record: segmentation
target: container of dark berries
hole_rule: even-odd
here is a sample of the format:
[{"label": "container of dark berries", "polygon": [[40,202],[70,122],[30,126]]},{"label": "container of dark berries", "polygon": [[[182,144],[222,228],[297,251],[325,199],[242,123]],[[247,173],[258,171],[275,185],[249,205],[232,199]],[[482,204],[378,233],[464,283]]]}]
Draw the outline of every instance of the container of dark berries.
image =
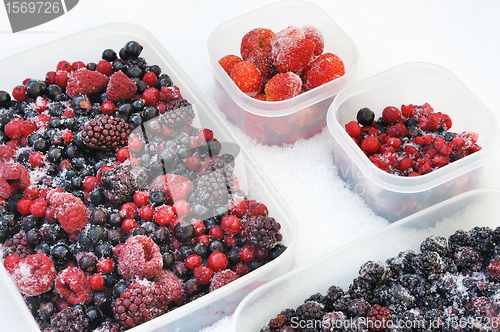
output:
[{"label": "container of dark berries", "polygon": [[[356,79],[361,72],[361,59],[357,47],[347,34],[340,28],[324,10],[313,4],[303,1],[278,1],[225,22],[216,28],[209,37],[205,52],[205,59],[215,78],[217,104],[229,121],[235,124],[250,137],[260,143],[271,145],[280,145],[292,144],[296,141],[314,136],[326,126],[325,116],[334,96],[348,83]],[[299,55],[289,56],[287,45],[291,49],[298,50],[302,48],[294,44],[298,39],[307,39],[307,43],[313,41],[314,45],[301,53],[306,59],[296,64],[288,64],[286,59],[298,59]],[[256,70],[260,73],[254,80],[255,85],[245,81],[249,77],[253,78]],[[319,67],[324,68],[329,74],[319,73]],[[245,67],[256,68],[247,72]]]},{"label": "container of dark berries", "polygon": [[483,186],[487,179],[485,167],[498,148],[498,125],[494,116],[476,96],[452,73],[437,65],[426,63],[408,63],[396,67],[351,85],[338,94],[331,106],[327,116],[328,128],[335,139],[333,157],[339,175],[346,181],[353,191],[360,195],[377,214],[391,221],[395,221],[460,193]]},{"label": "container of dark berries", "polygon": [[231,329],[236,332],[257,331],[265,332],[284,331],[391,331],[497,331],[500,323],[498,314],[500,229],[498,220],[500,191],[488,189],[476,189],[459,195],[409,216],[363,238],[322,257],[267,284],[253,292],[241,302],[234,314]]},{"label": "container of dark berries", "polygon": [[0,276],[1,284],[9,290],[20,317],[30,331],[121,331],[198,330],[233,312],[238,304],[250,291],[290,270],[298,234],[295,218],[280,196],[219,115],[155,38],[141,27],[124,24],[113,24],[98,27],[31,50],[0,62],[0,237],[2,250]]}]

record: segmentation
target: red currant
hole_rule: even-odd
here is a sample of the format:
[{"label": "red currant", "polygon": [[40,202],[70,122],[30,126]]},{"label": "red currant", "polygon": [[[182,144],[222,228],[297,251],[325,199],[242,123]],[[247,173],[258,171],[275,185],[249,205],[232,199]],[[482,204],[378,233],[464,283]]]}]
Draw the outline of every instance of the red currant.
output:
[{"label": "red currant", "polygon": [[186,267],[192,270],[202,265],[202,259],[199,255],[193,254],[191,255],[190,255],[185,259],[185,263]]},{"label": "red currant", "polygon": [[84,178],[83,183],[83,187],[87,192],[91,192],[98,187],[99,181],[97,177],[93,176],[88,176]]},{"label": "red currant", "polygon": [[45,158],[43,153],[39,151],[30,154],[30,155],[28,159],[32,167],[40,167],[44,166],[45,162]]},{"label": "red currant", "polygon": [[401,111],[397,108],[392,106],[385,107],[382,113],[382,116],[384,120],[387,124],[394,124],[402,120],[402,115]]},{"label": "red currant", "polygon": [[92,290],[98,291],[104,289],[105,281],[104,283],[104,278],[101,274],[97,273],[94,273],[89,279],[89,283]]},{"label": "red currant", "polygon": [[248,245],[244,245],[240,250],[238,255],[241,260],[246,263],[249,263],[255,260],[255,254],[256,256],[255,250],[252,246]]},{"label": "red currant", "polygon": [[139,226],[135,219],[131,218],[127,218],[123,220],[121,226],[122,229],[125,233],[130,234],[135,228]]},{"label": "red currant", "polygon": [[361,129],[358,122],[356,121],[352,121],[347,124],[346,125],[346,132],[352,137],[356,137],[360,135],[361,133]]},{"label": "red currant", "polygon": [[173,207],[168,205],[163,205],[165,206],[160,206],[156,208],[155,207],[154,215],[154,219],[160,226],[164,226],[169,223],[172,223],[176,218]]},{"label": "red currant", "polygon": [[107,76],[111,76],[113,73],[114,72],[113,65],[109,62],[105,60],[101,60],[97,63],[96,70],[96,71],[103,74]]},{"label": "red currant", "polygon": [[188,215],[190,211],[190,204],[188,203],[184,200],[179,200],[174,202],[173,206],[177,215],[180,217],[184,217]]},{"label": "red currant", "polygon": [[248,273],[249,272],[249,268],[247,264],[243,262],[239,262],[233,267],[233,271],[237,273],[240,277]]},{"label": "red currant", "polygon": [[227,258],[225,254],[219,251],[214,251],[208,258],[207,263],[210,268],[215,272],[218,272],[223,270],[226,269],[228,262]]},{"label": "red currant", "polygon": [[127,146],[131,152],[137,152],[141,150],[142,146],[142,141],[137,137],[130,137],[128,141],[128,145]]},{"label": "red currant", "polygon": [[134,203],[139,207],[142,207],[148,204],[149,204],[149,193],[146,191],[138,191],[134,194],[133,199]]},{"label": "red currant", "polygon": [[210,267],[201,265],[203,266],[196,267],[193,272],[194,272],[194,276],[197,281],[201,284],[204,285],[209,284],[212,278],[214,273],[212,269]]},{"label": "red currant", "polygon": [[153,221],[154,217],[154,209],[152,205],[149,204],[144,206],[139,209],[139,215],[142,220],[147,221]]},{"label": "red currant", "polygon": [[83,68],[86,68],[86,64],[82,61],[76,61],[71,64],[71,66],[73,71]]},{"label": "red currant", "polygon": [[111,258],[102,258],[98,260],[96,266],[99,273],[107,274],[113,272],[115,268],[115,264],[113,259]]},{"label": "red currant", "polygon": [[376,137],[372,136],[366,136],[361,143],[361,149],[366,152],[369,153],[373,153],[377,152],[380,147],[380,142]]},{"label": "red currant", "polygon": [[247,211],[247,207],[246,203],[244,199],[240,197],[234,197],[229,203],[229,209],[231,214],[236,216],[238,217],[242,217]]},{"label": "red currant", "polygon": [[189,156],[185,161],[186,166],[189,170],[196,171],[200,169],[201,165],[201,159],[197,156]]},{"label": "red currant", "polygon": [[153,106],[157,104],[160,100],[160,94],[159,90],[153,87],[150,87],[143,92],[142,97],[146,106]]},{"label": "red currant", "polygon": [[213,238],[213,239],[220,240],[222,239],[225,233],[222,227],[218,225],[214,225],[216,226],[212,226],[209,231],[209,236]]},{"label": "red currant", "polygon": [[32,202],[32,200],[28,198],[21,198],[17,203],[17,208],[18,212],[22,215],[29,215],[30,213],[29,207]]},{"label": "red currant", "polygon": [[241,220],[237,217],[233,215],[227,215],[222,218],[221,222],[221,226],[226,233],[231,235],[235,235],[239,233],[242,229],[242,225]]},{"label": "red currant", "polygon": [[101,112],[106,115],[111,115],[115,113],[116,111],[116,105],[111,101],[106,101],[101,104]]},{"label": "red currant", "polygon": [[147,83],[150,87],[154,87],[156,83],[157,79],[157,77],[155,73],[150,71],[151,72],[148,72],[144,75],[142,80]]},{"label": "red currant", "polygon": [[124,203],[121,207],[120,212],[119,212],[122,218],[133,218],[135,219],[138,215],[138,206],[131,202],[126,202],[128,203]]},{"label": "red currant", "polygon": [[36,198],[38,199],[33,200],[29,206],[29,211],[34,217],[41,218],[45,217],[46,212],[48,205],[47,207],[47,203],[44,199],[40,198]]},{"label": "red currant", "polygon": [[58,71],[62,71],[71,72],[72,69],[71,64],[67,61],[63,61],[65,60],[58,62],[56,69]]},{"label": "red currant", "polygon": [[117,150],[119,151],[116,152],[116,156],[119,161],[123,162],[128,159],[130,158],[130,152],[127,147],[123,147]]},{"label": "red currant", "polygon": [[192,218],[191,223],[194,227],[196,235],[198,236],[204,233],[206,229],[205,225],[203,221],[199,219],[193,219]]}]

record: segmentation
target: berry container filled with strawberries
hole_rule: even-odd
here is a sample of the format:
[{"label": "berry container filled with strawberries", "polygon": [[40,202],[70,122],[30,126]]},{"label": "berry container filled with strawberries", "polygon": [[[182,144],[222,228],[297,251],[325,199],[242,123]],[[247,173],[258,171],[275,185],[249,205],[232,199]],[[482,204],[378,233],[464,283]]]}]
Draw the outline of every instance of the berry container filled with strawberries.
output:
[{"label": "berry container filled with strawberries", "polygon": [[279,1],[223,23],[214,30],[208,39],[205,54],[205,59],[216,80],[216,98],[218,105],[229,121],[237,125],[246,135],[260,143],[281,146],[314,136],[326,126],[326,113],[334,97],[343,86],[357,78],[360,72],[360,55],[354,43],[321,8],[304,1]]},{"label": "berry container filled with strawberries", "polygon": [[249,294],[237,308],[232,321],[232,332],[320,331],[328,332],[348,331],[497,331],[500,325],[499,305],[500,247],[500,223],[498,222],[500,190],[477,189],[456,196],[398,221],[380,230],[324,256],[269,283]]},{"label": "berry container filled with strawberries", "polygon": [[117,331],[198,330],[233,312],[240,301],[252,290],[290,270],[298,234],[294,216],[225,123],[151,34],[140,27],[123,24],[113,24],[95,28],[37,48],[0,62],[0,208],[1,286],[9,290],[12,297],[0,299],[18,304],[18,311],[13,311],[25,331]]},{"label": "berry container filled with strawberries", "polygon": [[498,149],[498,125],[493,115],[463,84],[457,77],[442,67],[426,63],[408,63],[388,70],[372,77],[355,83],[341,91],[334,100],[327,115],[328,128],[335,139],[333,157],[338,173],[348,184],[355,193],[359,194],[376,213],[390,221],[394,221],[466,191],[485,186],[489,176],[494,176],[488,162]]}]

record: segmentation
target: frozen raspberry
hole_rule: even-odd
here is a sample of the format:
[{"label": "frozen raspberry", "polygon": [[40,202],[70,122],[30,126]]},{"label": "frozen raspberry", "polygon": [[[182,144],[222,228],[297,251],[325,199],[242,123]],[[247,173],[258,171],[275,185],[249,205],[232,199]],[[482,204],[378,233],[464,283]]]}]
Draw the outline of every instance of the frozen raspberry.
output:
[{"label": "frozen raspberry", "polygon": [[23,259],[16,265],[11,275],[16,285],[20,292],[28,296],[35,296],[46,292],[52,289],[56,278],[56,271],[52,260],[44,254],[34,254]]},{"label": "frozen raspberry", "polygon": [[55,208],[55,216],[61,225],[62,228],[69,234],[77,234],[87,225],[90,214],[90,212],[83,202],[72,194],[64,192],[56,192],[52,191],[48,197],[48,202],[51,208]]},{"label": "frozen raspberry", "polygon": [[128,280],[132,279],[135,277],[147,279],[153,278],[155,276],[161,271],[163,264],[163,259],[158,246],[152,239],[144,235],[137,235],[129,238],[119,253],[118,262],[118,267],[123,277]]},{"label": "frozen raspberry", "polygon": [[173,272],[169,270],[163,270],[153,279],[156,283],[162,286],[166,293],[167,299],[167,303],[173,302],[178,305],[182,304],[185,298],[183,284],[182,280]]},{"label": "frozen raspberry", "polygon": [[166,174],[166,175],[159,176],[155,179],[153,181],[150,186],[150,192],[159,190],[163,191],[172,202],[179,200],[185,200],[187,196],[194,188],[192,182],[183,176],[179,175]]},{"label": "frozen raspberry", "polygon": [[211,292],[222,287],[235,280],[239,277],[237,273],[229,269],[226,269],[215,273],[210,283],[209,290]]},{"label": "frozen raspberry", "polygon": [[74,71],[70,76],[67,81],[66,88],[66,92],[68,96],[72,98],[78,95],[85,95],[95,93],[100,91],[104,89],[108,83],[109,80],[107,76],[100,73],[96,71],[92,71],[85,68]]},{"label": "frozen raspberry", "polygon": [[137,85],[121,71],[116,72],[110,77],[106,92],[109,101],[116,103],[120,101],[129,99],[134,96],[137,90]]},{"label": "frozen raspberry", "polygon": [[21,165],[16,163],[8,164],[4,163],[0,163],[0,198],[8,199],[11,195],[22,191],[30,186],[30,175],[28,171],[25,167]]},{"label": "frozen raspberry", "polygon": [[131,328],[153,319],[161,315],[166,311],[168,303],[167,298],[167,294],[160,284],[145,280],[133,282],[125,289],[115,301],[113,305],[113,311],[114,317],[119,324],[128,328]]},{"label": "frozen raspberry", "polygon": [[11,161],[14,158],[15,154],[16,151],[12,148],[6,145],[0,145],[0,163],[3,163]]},{"label": "frozen raspberry", "polygon": [[79,268],[75,267],[68,267],[60,272],[57,276],[55,282],[55,288],[58,293],[70,303],[74,305],[79,304],[87,304],[91,301],[92,297],[92,290],[90,286],[88,278],[84,271]]}]

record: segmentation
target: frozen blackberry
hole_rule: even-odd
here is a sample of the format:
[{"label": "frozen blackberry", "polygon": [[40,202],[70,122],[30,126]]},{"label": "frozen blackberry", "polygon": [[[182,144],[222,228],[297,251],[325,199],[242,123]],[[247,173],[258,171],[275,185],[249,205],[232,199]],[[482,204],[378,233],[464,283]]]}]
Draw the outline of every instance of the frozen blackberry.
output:
[{"label": "frozen blackberry", "polygon": [[120,117],[114,117],[106,115],[103,115],[91,120],[84,125],[81,132],[82,141],[88,148],[99,149],[105,151],[114,150],[127,145],[129,136],[132,130],[130,124]]},{"label": "frozen blackberry", "polygon": [[260,248],[270,249],[274,247],[278,242],[282,240],[282,236],[279,232],[281,226],[274,218],[266,216],[249,216],[243,223],[241,234],[245,241],[251,245]]},{"label": "frozen blackberry", "polygon": [[417,254],[412,250],[408,250],[399,253],[398,256],[387,259],[386,263],[391,271],[391,277],[397,277],[406,274],[413,273],[415,272],[413,264],[413,259]]},{"label": "frozen blackberry", "polygon": [[279,331],[284,327],[291,324],[293,318],[296,317],[296,311],[293,309],[289,308],[284,310],[274,318],[270,320],[268,326],[273,329]]},{"label": "frozen blackberry", "polygon": [[390,309],[392,312],[399,313],[413,308],[414,306],[415,299],[406,288],[396,283],[392,283],[389,285],[383,285],[376,288],[373,292],[374,302],[379,304]]},{"label": "frozen blackberry", "polygon": [[[324,309],[322,305],[318,303],[313,301],[309,301],[301,305],[296,308],[295,312],[298,322],[303,322],[304,325],[308,321],[313,321],[313,323],[317,321],[321,322],[324,314],[325,314]],[[303,331],[316,331],[313,329],[311,330],[303,329]]]},{"label": "frozen blackberry", "polygon": [[125,290],[121,292],[120,296],[115,300],[113,308],[114,318],[118,321],[120,325],[130,328],[134,327],[159,316],[164,313],[168,305],[168,294],[163,287],[156,283],[148,281],[137,281],[131,283]]},{"label": "frozen blackberry", "polygon": [[101,179],[99,184],[104,190],[104,195],[111,203],[116,204],[122,203],[130,200],[136,192],[143,189],[146,184],[147,176],[144,170],[132,163],[125,162],[105,172]]},{"label": "frozen blackberry", "polygon": [[53,316],[52,317],[50,322],[52,331],[55,332],[80,331],[84,332],[89,330],[89,319],[86,317],[84,312],[80,309],[73,307],[68,307]]},{"label": "frozen blackberry", "polygon": [[449,235],[448,242],[449,248],[452,252],[454,251],[459,247],[468,246],[468,240],[469,236],[468,232],[467,232],[463,230],[456,230],[455,233],[450,236]]},{"label": "frozen blackberry", "polygon": [[369,310],[371,306],[369,302],[367,300],[360,298],[354,298],[356,299],[351,299],[346,302],[346,307],[345,311],[348,315],[350,317],[365,317]]},{"label": "frozen blackberry", "polygon": [[469,237],[468,239],[469,245],[477,250],[482,254],[486,254],[495,246],[494,239],[494,232],[491,228],[487,227],[475,227],[469,231]]},{"label": "frozen blackberry", "polygon": [[224,162],[223,160],[218,159],[211,162],[200,177],[199,177],[196,190],[197,198],[206,205],[214,208],[220,206],[225,206],[230,199],[234,182],[233,167],[229,164]]},{"label": "frozen blackberry", "polygon": [[420,251],[423,252],[433,251],[437,252],[441,257],[447,256],[446,255],[448,251],[448,244],[446,238],[438,236],[430,236],[423,241],[420,246]]},{"label": "frozen blackberry", "polygon": [[11,254],[16,254],[22,258],[24,258],[34,253],[33,248],[28,242],[24,231],[20,231],[10,238],[5,241],[3,245],[3,256],[4,258]]},{"label": "frozen blackberry", "polygon": [[414,258],[414,262],[418,272],[419,272],[424,276],[433,278],[437,274],[442,273],[444,268],[444,264],[439,254],[433,251],[421,253]]},{"label": "frozen blackberry", "polygon": [[187,126],[193,120],[195,116],[195,112],[192,105],[188,101],[184,99],[179,99],[168,102],[166,108],[166,112],[162,116],[168,126],[175,129]]},{"label": "frozen blackberry", "polygon": [[363,298],[370,299],[372,296],[373,289],[373,285],[372,280],[364,276],[360,276],[354,279],[349,287],[348,294],[353,298]]},{"label": "frozen blackberry", "polygon": [[359,271],[359,275],[365,277],[374,283],[380,283],[385,281],[390,275],[390,271],[388,267],[384,262],[380,262],[368,261],[362,265]]},{"label": "frozen blackberry", "polygon": [[482,257],[481,253],[477,250],[471,247],[460,247],[455,250],[454,256],[454,260],[457,267],[459,271],[477,271],[481,268],[482,264]]},{"label": "frozen blackberry", "polygon": [[344,295],[344,291],[340,287],[333,285],[327,290],[327,291],[324,297],[323,298],[323,303],[325,306],[325,311],[332,311],[333,309],[333,304]]}]

